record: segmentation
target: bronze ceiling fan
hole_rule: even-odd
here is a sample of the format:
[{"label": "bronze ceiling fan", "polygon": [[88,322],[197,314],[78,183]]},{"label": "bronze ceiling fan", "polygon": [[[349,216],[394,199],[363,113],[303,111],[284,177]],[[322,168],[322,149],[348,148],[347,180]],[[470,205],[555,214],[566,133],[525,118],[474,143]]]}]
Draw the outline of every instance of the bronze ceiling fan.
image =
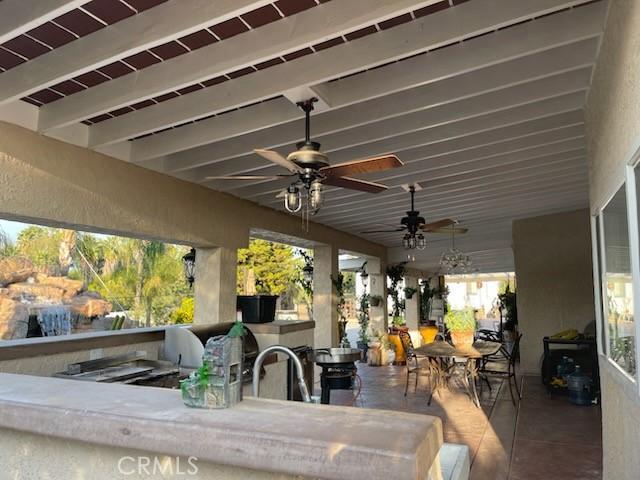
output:
[{"label": "bronze ceiling fan", "polygon": [[316,97],[297,104],[305,113],[305,141],[296,144],[297,150],[285,157],[273,150],[257,149],[253,151],[266,159],[288,170],[287,174],[265,176],[255,175],[213,176],[206,177],[207,180],[275,180],[283,178],[295,178],[283,194],[285,207],[289,212],[294,213],[305,207],[305,212],[312,215],[318,212],[323,200],[323,184],[371,193],[378,193],[388,189],[386,185],[354,178],[349,175],[382,171],[403,166],[402,162],[394,155],[386,155],[350,161],[335,165],[330,165],[327,156],[320,151],[320,144],[311,140],[310,135],[310,114],[317,99]]},{"label": "bronze ceiling fan", "polygon": [[458,223],[451,219],[443,219],[427,224],[423,216],[422,218],[419,211],[415,210],[415,192],[422,189],[418,183],[409,185],[403,185],[403,188],[410,193],[411,199],[411,208],[401,220],[399,226],[392,229],[364,231],[360,233],[385,233],[406,231],[403,240],[403,246],[408,249],[418,249],[422,250],[426,248],[426,240],[422,232],[433,233],[443,233],[450,234],[454,233],[461,234],[466,233],[468,229],[454,226]]}]

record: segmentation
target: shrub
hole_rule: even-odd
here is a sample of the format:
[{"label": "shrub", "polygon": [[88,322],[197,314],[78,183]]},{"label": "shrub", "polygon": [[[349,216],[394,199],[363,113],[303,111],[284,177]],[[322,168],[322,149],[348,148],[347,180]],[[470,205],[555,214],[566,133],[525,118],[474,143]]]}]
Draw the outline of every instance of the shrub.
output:
[{"label": "shrub", "polygon": [[476,322],[473,309],[468,308],[463,310],[452,310],[447,313],[445,317],[445,323],[448,329],[453,332],[475,331],[476,327]]}]

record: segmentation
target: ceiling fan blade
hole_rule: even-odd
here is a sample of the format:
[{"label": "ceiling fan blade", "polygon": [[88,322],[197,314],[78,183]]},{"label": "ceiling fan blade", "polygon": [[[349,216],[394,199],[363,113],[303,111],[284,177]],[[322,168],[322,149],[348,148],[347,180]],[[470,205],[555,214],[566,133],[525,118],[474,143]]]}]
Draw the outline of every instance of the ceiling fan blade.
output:
[{"label": "ceiling fan blade", "polygon": [[376,233],[388,233],[399,232],[405,230],[404,226],[403,228],[399,228],[391,230],[377,230],[365,231],[359,232],[363,234]]},{"label": "ceiling fan blade", "polygon": [[300,168],[294,163],[288,160],[276,151],[263,149],[255,149],[254,151],[255,153],[272,162],[283,167],[292,172],[299,172]]},{"label": "ceiling fan blade", "polygon": [[330,165],[319,170],[327,176],[341,176],[358,174],[382,171],[403,166],[403,162],[395,155],[386,155],[375,157],[350,161],[335,165]]},{"label": "ceiling fan blade", "polygon": [[205,177],[205,180],[275,180],[283,178],[287,178],[292,175],[273,175],[269,176],[253,175],[236,175],[234,176],[211,176]]},{"label": "ceiling fan blade", "polygon": [[332,176],[328,176],[322,183],[330,185],[370,193],[378,193],[387,190],[387,186],[381,184],[348,177]]},{"label": "ceiling fan blade", "polygon": [[432,230],[450,226],[456,224],[456,221],[449,219],[444,219],[433,222],[426,224],[420,226],[420,229],[427,231],[432,231]]},{"label": "ceiling fan blade", "polygon": [[463,234],[468,232],[468,228],[454,227],[442,227],[444,228],[439,228],[427,231],[430,233],[450,234],[452,233],[459,234]]}]

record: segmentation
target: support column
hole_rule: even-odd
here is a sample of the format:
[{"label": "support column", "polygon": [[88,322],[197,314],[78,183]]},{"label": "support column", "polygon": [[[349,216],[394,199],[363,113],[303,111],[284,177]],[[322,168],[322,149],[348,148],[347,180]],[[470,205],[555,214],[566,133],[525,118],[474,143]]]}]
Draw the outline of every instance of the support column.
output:
[{"label": "support column", "polygon": [[194,324],[205,324],[229,322],[236,321],[236,288],[237,266],[237,250],[221,247],[216,248],[199,248],[196,252],[196,261],[194,291],[195,306],[194,319]]},{"label": "support column", "polygon": [[388,328],[387,288],[386,267],[382,262],[376,259],[376,261],[368,260],[367,269],[370,280],[370,296],[382,296],[382,301],[379,307],[370,306],[370,327],[371,333],[379,332],[386,333]]},{"label": "support column", "polygon": [[413,276],[405,276],[404,279],[405,288],[414,288],[416,290],[411,299],[405,299],[405,317],[406,325],[409,329],[410,334],[415,347],[421,345],[420,341],[421,337],[419,331],[420,303],[420,295],[418,282],[418,278]]},{"label": "support column", "polygon": [[338,346],[338,314],[337,310],[338,300],[331,278],[336,278],[339,272],[338,263],[338,249],[332,246],[319,246],[314,248],[313,306],[313,315],[316,323],[314,335],[315,348],[325,348]]}]

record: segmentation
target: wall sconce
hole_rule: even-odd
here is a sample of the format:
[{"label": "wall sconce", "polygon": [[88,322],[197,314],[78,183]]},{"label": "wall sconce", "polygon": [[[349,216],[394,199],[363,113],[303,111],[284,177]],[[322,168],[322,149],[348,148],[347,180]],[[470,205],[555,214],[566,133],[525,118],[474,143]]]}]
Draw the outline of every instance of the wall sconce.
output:
[{"label": "wall sconce", "polygon": [[189,285],[191,289],[195,280],[195,264],[196,252],[193,247],[189,252],[182,257],[185,277]]}]

